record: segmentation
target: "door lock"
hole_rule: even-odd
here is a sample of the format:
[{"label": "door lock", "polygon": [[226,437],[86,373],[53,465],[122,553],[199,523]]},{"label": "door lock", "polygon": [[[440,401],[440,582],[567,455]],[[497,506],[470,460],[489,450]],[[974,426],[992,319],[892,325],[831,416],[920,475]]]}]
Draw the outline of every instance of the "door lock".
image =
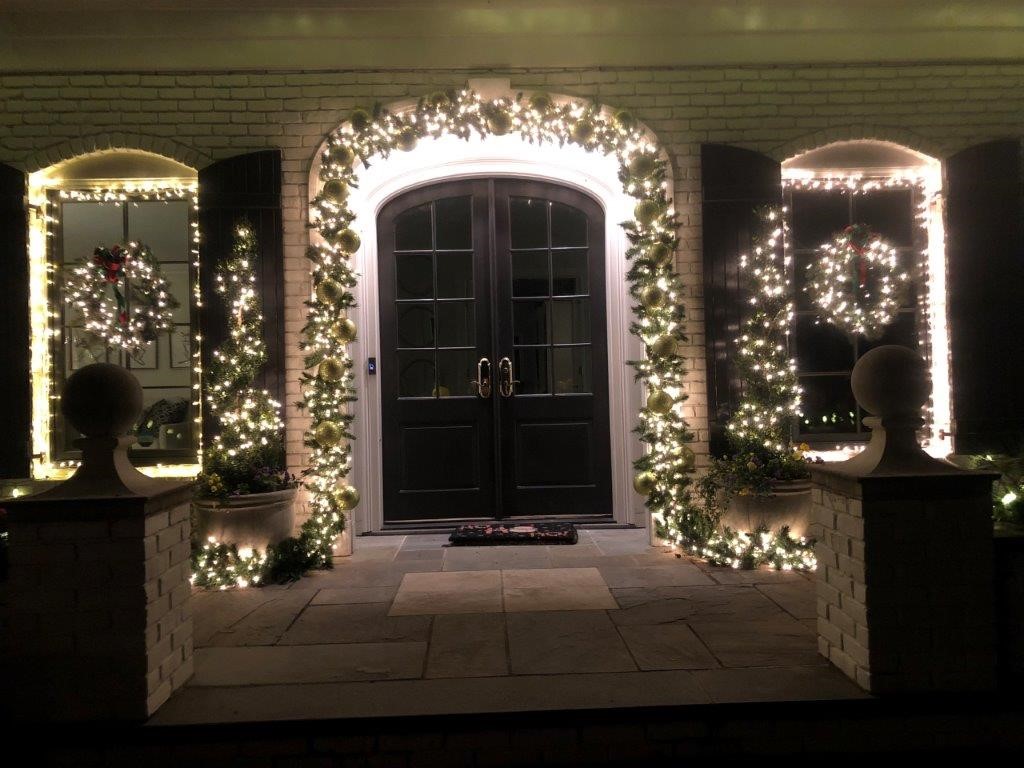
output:
[{"label": "door lock", "polygon": [[477,379],[469,381],[474,385],[479,398],[489,398],[492,393],[490,363],[487,357],[481,357],[477,364]]},{"label": "door lock", "polygon": [[509,357],[503,357],[499,362],[499,374],[500,378],[499,385],[499,391],[502,397],[509,398],[515,394],[515,385],[522,382],[514,379],[513,364]]}]

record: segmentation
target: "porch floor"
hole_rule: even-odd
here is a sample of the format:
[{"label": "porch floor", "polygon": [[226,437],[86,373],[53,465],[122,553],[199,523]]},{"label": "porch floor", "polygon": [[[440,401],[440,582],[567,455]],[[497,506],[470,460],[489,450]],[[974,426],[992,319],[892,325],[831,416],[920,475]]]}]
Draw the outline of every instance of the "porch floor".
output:
[{"label": "porch floor", "polygon": [[446,547],[446,534],[357,538],[354,554],[291,585],[238,591],[195,593],[195,677],[149,721],[153,724],[172,724],[756,702],[864,698],[864,694],[816,653],[814,576],[765,570],[738,571],[708,566],[648,545],[646,530],[583,530],[575,546]]}]

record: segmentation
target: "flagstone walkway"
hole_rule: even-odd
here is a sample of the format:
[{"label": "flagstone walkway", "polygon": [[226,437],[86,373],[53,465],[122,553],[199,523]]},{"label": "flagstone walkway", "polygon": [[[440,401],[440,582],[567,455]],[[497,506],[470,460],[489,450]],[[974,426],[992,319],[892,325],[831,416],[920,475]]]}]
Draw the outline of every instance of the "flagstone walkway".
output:
[{"label": "flagstone walkway", "polygon": [[334,570],[315,573],[289,586],[194,594],[196,676],[150,721],[156,724],[691,704],[725,702],[857,698],[864,694],[816,653],[814,577],[766,570],[738,571],[707,566],[648,545],[645,530],[584,530],[575,546],[446,547],[446,535],[383,536],[358,538],[353,557],[337,559]]}]

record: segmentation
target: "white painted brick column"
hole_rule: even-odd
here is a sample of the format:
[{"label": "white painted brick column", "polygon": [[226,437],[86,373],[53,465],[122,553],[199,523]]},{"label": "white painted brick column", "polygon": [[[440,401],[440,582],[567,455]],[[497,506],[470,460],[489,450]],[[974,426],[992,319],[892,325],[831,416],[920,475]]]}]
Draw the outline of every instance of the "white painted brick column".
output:
[{"label": "white painted brick column", "polygon": [[955,471],[937,475],[855,476],[829,467],[812,467],[814,519],[811,534],[816,538],[818,638],[819,652],[863,688],[875,694],[916,693],[939,691],[993,691],[996,667],[991,500],[992,474]]},{"label": "white painted brick column", "polygon": [[8,642],[3,650],[6,694],[16,700],[11,713],[15,719],[57,721],[110,720],[143,721],[193,674],[193,622],[191,612],[189,504],[192,484],[168,481],[150,495],[103,499],[25,499],[9,505]]}]

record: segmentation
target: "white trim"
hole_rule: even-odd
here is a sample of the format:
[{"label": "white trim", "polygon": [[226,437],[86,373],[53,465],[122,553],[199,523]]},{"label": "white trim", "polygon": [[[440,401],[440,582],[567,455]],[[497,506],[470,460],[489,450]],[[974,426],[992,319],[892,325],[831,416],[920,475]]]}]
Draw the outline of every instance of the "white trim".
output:
[{"label": "white trim", "polygon": [[[423,140],[411,153],[395,152],[386,159],[378,158],[357,169],[358,188],[353,190],[348,204],[358,217],[353,226],[361,234],[362,246],[352,259],[360,280],[354,291],[357,305],[351,314],[359,329],[359,339],[349,350],[356,363],[355,382],[358,394],[353,428],[358,438],[353,445],[353,484],[363,492],[363,501],[355,512],[352,528],[354,534],[379,530],[383,527],[381,425],[378,378],[367,375],[366,362],[370,356],[380,358],[378,342],[379,327],[376,218],[382,207],[391,199],[408,190],[437,181],[478,177],[518,177],[551,181],[584,191],[599,201],[605,213],[606,245],[606,287],[610,430],[614,521],[646,526],[648,516],[641,497],[632,492],[632,462],[644,449],[631,430],[642,404],[642,391],[626,361],[644,356],[642,341],[627,331],[631,320],[631,299],[628,293],[626,250],[629,244],[619,223],[631,218],[635,200],[623,191],[616,158],[573,146],[531,145],[516,135],[463,139],[449,136],[434,140]],[[320,151],[312,164],[309,182],[311,200],[319,187]]]}]

